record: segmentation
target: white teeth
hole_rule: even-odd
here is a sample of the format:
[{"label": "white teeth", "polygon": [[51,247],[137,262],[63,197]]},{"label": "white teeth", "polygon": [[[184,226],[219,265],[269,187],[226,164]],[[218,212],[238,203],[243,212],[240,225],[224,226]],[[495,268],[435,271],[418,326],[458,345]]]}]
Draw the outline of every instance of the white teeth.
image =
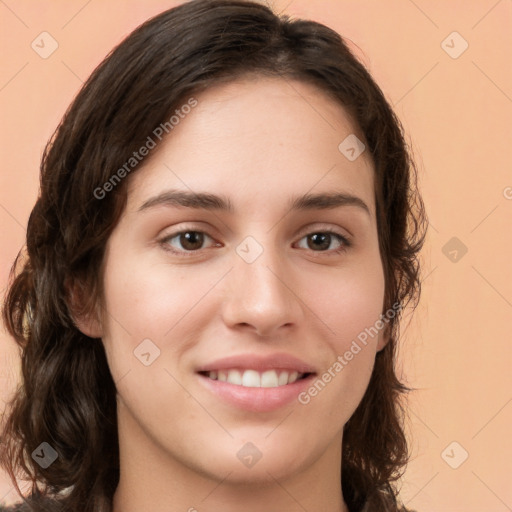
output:
[{"label": "white teeth", "polygon": [[261,387],[261,382],[260,375],[257,371],[251,370],[246,370],[243,374],[241,384],[245,387]]},{"label": "white teeth", "polygon": [[278,379],[278,385],[281,386],[286,385],[288,382],[289,375],[288,372],[281,372]]},{"label": "white teeth", "polygon": [[261,387],[277,387],[278,385],[278,379],[277,372],[274,370],[268,370],[270,371],[266,371],[261,374]]},{"label": "white teeth", "polygon": [[288,382],[289,384],[295,382],[298,378],[298,372],[294,371],[289,375]]},{"label": "white teeth", "polygon": [[240,372],[236,370],[233,370],[228,372],[227,378],[227,382],[232,383],[230,384],[241,385],[242,383],[242,376]]},{"label": "white teeth", "polygon": [[211,371],[207,374],[210,379],[222,381],[236,385],[240,385],[246,387],[257,387],[270,388],[282,386],[293,383],[304,375],[295,371],[291,372],[285,371],[268,370],[261,373],[255,370],[246,370],[242,372],[239,370],[234,369],[232,370],[227,370]]}]

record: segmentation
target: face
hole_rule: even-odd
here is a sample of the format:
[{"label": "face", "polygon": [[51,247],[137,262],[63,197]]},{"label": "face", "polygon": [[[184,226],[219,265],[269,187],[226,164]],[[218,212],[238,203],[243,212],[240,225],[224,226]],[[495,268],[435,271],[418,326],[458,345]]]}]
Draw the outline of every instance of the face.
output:
[{"label": "face", "polygon": [[98,327],[118,392],[118,417],[120,441],[163,465],[213,478],[227,475],[234,482],[285,478],[313,468],[329,470],[340,466],[342,429],[358,405],[369,382],[376,352],[385,345],[380,332],[362,341],[361,333],[375,325],[383,311],[384,277],[379,250],[374,198],[373,166],[366,152],[351,160],[337,146],[358,131],[343,108],[310,84],[262,77],[219,86],[196,96],[198,105],[178,123],[152,156],[130,177],[127,206],[108,243],[104,264],[103,316]]}]

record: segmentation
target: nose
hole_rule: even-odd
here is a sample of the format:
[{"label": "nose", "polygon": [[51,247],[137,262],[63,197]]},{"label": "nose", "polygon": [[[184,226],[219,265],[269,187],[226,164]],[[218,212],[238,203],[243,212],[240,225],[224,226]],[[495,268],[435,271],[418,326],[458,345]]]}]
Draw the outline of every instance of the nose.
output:
[{"label": "nose", "polygon": [[234,267],[227,277],[226,288],[222,308],[222,313],[225,324],[230,328],[239,329],[245,329],[265,338],[282,336],[286,329],[291,329],[297,325],[303,313],[300,296],[300,291],[293,277],[293,271],[285,261],[285,257],[276,250],[267,246],[256,260],[252,262],[247,261],[237,254],[233,254]]}]

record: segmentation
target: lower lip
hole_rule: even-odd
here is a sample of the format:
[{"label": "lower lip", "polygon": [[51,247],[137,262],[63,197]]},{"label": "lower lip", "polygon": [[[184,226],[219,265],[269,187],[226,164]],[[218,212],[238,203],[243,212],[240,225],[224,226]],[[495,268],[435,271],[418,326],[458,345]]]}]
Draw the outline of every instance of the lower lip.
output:
[{"label": "lower lip", "polygon": [[246,387],[212,379],[202,374],[198,374],[201,380],[208,389],[225,401],[236,407],[247,411],[256,412],[270,412],[281,408],[298,399],[298,395],[311,385],[315,375],[311,374],[305,378],[298,380],[293,383],[281,386],[271,388],[251,387]]}]

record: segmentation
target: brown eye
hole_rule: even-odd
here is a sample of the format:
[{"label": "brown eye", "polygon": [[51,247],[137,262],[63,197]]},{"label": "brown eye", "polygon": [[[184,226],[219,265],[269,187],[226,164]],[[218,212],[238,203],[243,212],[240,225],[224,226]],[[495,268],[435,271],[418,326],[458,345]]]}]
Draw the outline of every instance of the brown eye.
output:
[{"label": "brown eye", "polygon": [[313,250],[326,250],[329,248],[331,241],[331,235],[326,233],[316,233],[307,236],[308,247]]},{"label": "brown eye", "polygon": [[197,232],[189,231],[179,235],[179,240],[183,248],[187,250],[195,250],[200,249],[204,241],[204,234]]},{"label": "brown eye", "polygon": [[170,250],[177,252],[197,251],[203,248],[206,239],[210,239],[212,238],[202,232],[189,230],[180,232],[167,237],[162,242],[170,247]]},{"label": "brown eye", "polygon": [[[309,249],[318,252],[323,252],[331,250],[336,252],[344,249],[350,245],[347,239],[341,235],[337,233],[326,231],[318,232],[311,233],[302,238],[301,241],[306,239],[306,247],[299,242],[299,247]],[[334,248],[332,245],[334,242]]]}]

